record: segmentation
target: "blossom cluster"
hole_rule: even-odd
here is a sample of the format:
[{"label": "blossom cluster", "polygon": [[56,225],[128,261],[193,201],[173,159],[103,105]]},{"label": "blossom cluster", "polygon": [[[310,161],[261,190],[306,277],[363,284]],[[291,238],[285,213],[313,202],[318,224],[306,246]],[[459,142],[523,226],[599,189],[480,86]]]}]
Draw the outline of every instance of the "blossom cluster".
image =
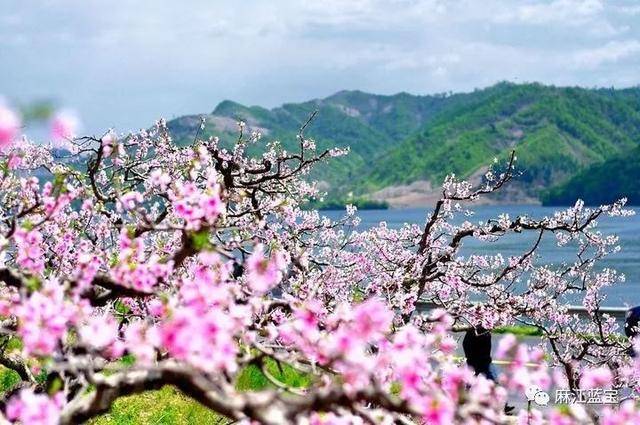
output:
[{"label": "blossom cluster", "polygon": [[[312,165],[345,152],[337,147],[323,152],[301,132],[293,148],[263,140],[259,131],[247,132],[245,123],[239,125],[241,137],[232,144],[213,138],[196,138],[189,144],[175,145],[163,119],[147,130],[127,135],[110,130],[101,137],[72,138],[76,130],[72,117],[61,115],[55,122],[56,137],[66,142],[55,149],[18,139],[21,118],[5,106],[0,107],[0,160],[6,163],[0,183],[0,220],[2,340],[0,358],[23,379],[21,389],[8,393],[3,414],[10,421],[33,424],[78,423],[105,412],[118,397],[172,384],[218,413],[242,422],[320,424],[419,422],[433,424],[501,423],[507,396],[559,384],[572,389],[605,387],[638,388],[640,362],[627,356],[631,345],[615,335],[620,331],[613,318],[599,314],[603,288],[623,281],[615,271],[596,267],[599,261],[619,248],[617,239],[597,231],[598,218],[629,215],[622,202],[590,209],[580,202],[551,216],[541,218],[500,216],[487,222],[475,222],[463,204],[498,189],[512,177],[513,156],[506,172],[489,171],[479,189],[450,175],[444,182],[443,197],[422,222],[392,229],[386,223],[360,230],[356,207],[349,206],[343,219],[333,221],[303,207],[310,197],[321,198],[316,185],[307,181]],[[475,374],[456,355],[456,333],[477,327],[488,329],[524,322],[543,332],[540,347],[526,347],[508,335],[500,341],[496,356],[508,363],[497,383]],[[468,239],[489,243],[508,235],[526,235],[522,255],[463,255],[461,249]],[[589,422],[591,413],[574,407],[516,412],[523,423],[579,424]],[[540,264],[535,253],[542,238],[553,238],[561,248],[578,249],[574,263],[559,265]],[[247,367],[258,367],[273,388],[249,393],[237,390],[238,378]],[[633,402],[599,412],[606,424],[631,423],[640,413]],[[306,388],[297,388],[268,372],[273,361],[311,379]],[[568,313],[567,304],[578,293],[590,316],[587,321]],[[425,303],[432,307],[429,313],[417,311]],[[44,382],[33,377],[39,373],[51,377]]]}]

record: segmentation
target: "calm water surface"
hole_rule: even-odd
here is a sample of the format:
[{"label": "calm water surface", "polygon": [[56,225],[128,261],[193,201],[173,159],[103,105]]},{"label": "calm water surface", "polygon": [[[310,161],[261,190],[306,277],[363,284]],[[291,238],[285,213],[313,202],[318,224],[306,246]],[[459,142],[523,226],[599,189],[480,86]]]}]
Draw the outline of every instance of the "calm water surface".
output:
[{"label": "calm water surface", "polygon": [[[605,234],[615,234],[619,236],[622,251],[612,254],[600,263],[600,268],[613,268],[626,276],[626,282],[605,289],[606,298],[604,305],[614,306],[639,305],[640,299],[640,208],[635,207],[637,215],[626,218],[600,218],[598,228]],[[357,212],[362,221],[358,229],[366,229],[384,220],[390,228],[399,228],[405,223],[424,224],[429,210],[422,208],[410,208],[412,209],[366,210]],[[532,233],[524,235],[510,235],[493,243],[482,242],[470,239],[466,241],[462,253],[494,254],[499,252],[506,256],[522,254],[528,250],[535,239],[536,235]],[[467,219],[472,222],[485,221],[506,212],[513,218],[519,215],[527,215],[533,218],[540,218],[551,215],[559,208],[523,205],[513,206],[482,206],[474,208],[475,214]],[[569,246],[559,248],[555,243],[555,239],[549,234],[543,240],[539,249],[539,263],[548,264],[560,264],[574,261],[576,249]],[[336,219],[344,215],[344,211],[322,211],[325,216]]]}]

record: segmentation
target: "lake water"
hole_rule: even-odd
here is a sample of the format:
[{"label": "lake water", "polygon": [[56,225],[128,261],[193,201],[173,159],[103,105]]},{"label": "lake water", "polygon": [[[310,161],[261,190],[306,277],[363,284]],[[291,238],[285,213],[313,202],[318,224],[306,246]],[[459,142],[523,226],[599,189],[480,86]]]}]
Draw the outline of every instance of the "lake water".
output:
[{"label": "lake water", "polygon": [[[600,263],[600,268],[613,268],[626,276],[626,282],[605,289],[606,299],[603,304],[609,306],[627,306],[640,304],[640,208],[635,208],[637,215],[625,218],[601,218],[598,222],[600,231],[606,234],[615,234],[619,236],[620,252],[612,254]],[[415,223],[423,225],[430,210],[423,208],[411,208],[409,209],[372,210],[360,210],[358,214],[362,221],[358,229],[366,229],[384,220],[390,228],[399,228],[405,223]],[[492,243],[482,242],[470,239],[466,241],[462,251],[463,254],[474,253],[484,254],[501,253],[505,256],[520,255],[529,249],[537,235],[531,234],[510,235]],[[559,208],[524,205],[512,206],[481,206],[473,208],[475,215],[466,219],[472,222],[485,221],[490,218],[495,218],[502,213],[508,213],[511,218],[525,214],[533,218],[540,218],[550,215]],[[539,249],[540,258],[538,263],[557,264],[574,261],[576,250],[572,246],[558,247],[550,234],[545,236]],[[344,211],[322,211],[323,214],[333,219],[337,219],[344,215]]]}]

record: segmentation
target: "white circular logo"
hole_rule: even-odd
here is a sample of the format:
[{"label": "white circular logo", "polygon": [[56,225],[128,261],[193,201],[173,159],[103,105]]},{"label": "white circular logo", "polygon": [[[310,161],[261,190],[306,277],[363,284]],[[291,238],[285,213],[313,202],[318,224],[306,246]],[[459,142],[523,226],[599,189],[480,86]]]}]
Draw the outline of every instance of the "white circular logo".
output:
[{"label": "white circular logo", "polygon": [[548,393],[544,391],[543,392],[541,388],[534,386],[528,388],[525,392],[528,401],[532,401],[541,406],[546,406],[549,402],[550,398]]}]

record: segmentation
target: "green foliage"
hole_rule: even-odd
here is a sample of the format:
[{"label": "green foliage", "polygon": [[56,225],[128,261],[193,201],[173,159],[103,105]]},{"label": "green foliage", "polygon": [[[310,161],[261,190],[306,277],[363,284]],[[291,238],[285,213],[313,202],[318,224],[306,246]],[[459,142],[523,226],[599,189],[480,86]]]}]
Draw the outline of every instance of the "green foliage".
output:
[{"label": "green foliage", "polygon": [[0,391],[5,392],[15,387],[21,380],[21,379],[17,372],[0,366]]},{"label": "green foliage", "polygon": [[342,198],[334,198],[322,201],[311,201],[306,204],[304,208],[312,210],[314,209],[321,210],[344,210],[346,205],[354,205],[360,210],[383,209],[388,209],[390,205],[386,202],[373,200],[365,197],[347,197],[346,199]]},{"label": "green foliage", "polygon": [[[116,312],[121,313],[123,316],[130,312],[131,308],[120,300],[116,300],[114,304],[114,308]],[[121,321],[124,319],[118,319]]]},{"label": "green foliage", "polygon": [[120,358],[120,363],[124,365],[125,366],[131,366],[135,364],[135,356],[132,354],[127,354]]},{"label": "green foliage", "polygon": [[529,85],[500,84],[493,87],[456,98],[419,132],[413,135],[386,153],[383,159],[376,163],[360,179],[361,185],[374,189],[398,183],[407,183],[421,179],[432,180],[436,185],[447,173],[455,173],[461,177],[468,177],[484,165],[491,163],[493,157],[506,157],[513,148],[517,151],[518,167],[523,173],[522,178],[533,191],[561,182],[579,170],[591,164],[634,147],[640,139],[640,113],[632,109],[624,97],[616,98],[609,93],[606,97],[597,91],[582,89],[547,87],[535,84]]},{"label": "green foliage", "polygon": [[206,248],[209,244],[209,230],[202,230],[204,231],[195,232],[191,234],[191,242],[193,247],[196,251],[200,251]]},{"label": "green foliage", "polygon": [[28,123],[33,122],[42,122],[50,119],[54,112],[56,108],[54,102],[50,100],[41,100],[26,104],[21,106],[20,110],[23,120]]},{"label": "green foliage", "polygon": [[[13,336],[8,336],[4,337],[9,339],[6,343],[5,351],[10,352],[14,350],[22,350],[23,346],[23,344],[20,338]],[[5,339],[2,339],[3,344],[4,343]]]}]

